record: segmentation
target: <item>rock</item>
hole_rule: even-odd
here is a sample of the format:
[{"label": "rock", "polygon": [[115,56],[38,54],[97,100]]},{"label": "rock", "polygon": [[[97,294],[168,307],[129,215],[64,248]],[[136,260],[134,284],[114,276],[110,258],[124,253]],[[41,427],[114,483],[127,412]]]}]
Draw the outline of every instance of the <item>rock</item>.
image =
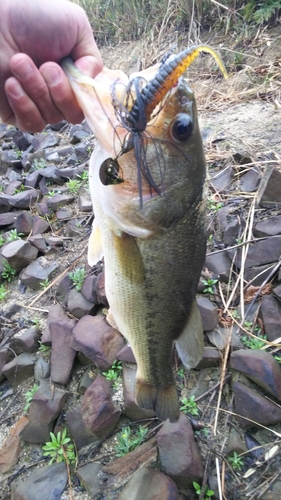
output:
[{"label": "rock", "polygon": [[265,351],[248,349],[246,350],[238,350],[232,353],[230,359],[230,367],[244,374],[258,385],[281,402],[281,368],[279,363],[275,360],[271,354]]},{"label": "rock", "polygon": [[49,363],[42,358],[41,357],[36,360],[34,368],[34,377],[36,382],[40,383],[41,378],[46,379],[49,377],[50,373],[50,363]]},{"label": "rock", "polygon": [[38,254],[38,250],[27,241],[22,240],[18,240],[9,242],[3,247],[2,251],[2,255],[14,269],[18,272],[27,266],[36,259]]},{"label": "rock", "polygon": [[75,147],[75,153],[77,157],[80,161],[83,161],[89,158],[88,145],[86,142],[84,142],[77,144]]},{"label": "rock", "polygon": [[233,174],[234,176],[235,171],[232,165],[231,165],[226,168],[225,168],[221,171],[215,173],[212,177],[210,181],[211,185],[219,192],[222,193],[226,191],[229,187],[233,179]]},{"label": "rock", "polygon": [[40,199],[40,193],[35,189],[32,189],[32,188],[25,191],[18,193],[9,197],[9,204],[13,207],[25,209],[29,209],[30,205],[34,203]]},{"label": "rock", "polygon": [[265,237],[269,236],[280,235],[281,233],[281,215],[271,217],[261,221],[256,224],[253,232],[255,237]]},{"label": "rock", "polygon": [[52,322],[59,322],[72,325],[72,321],[73,321],[65,312],[63,308],[60,304],[55,304],[49,308],[49,311],[47,319],[47,323],[42,335],[41,342],[47,345],[51,345],[51,337],[49,328],[49,324]]},{"label": "rock", "polygon": [[46,200],[45,202],[36,203],[35,206],[39,215],[39,216],[44,217],[49,216],[47,217],[52,217],[53,213],[48,207]]},{"label": "rock", "polygon": [[117,498],[117,500],[138,500],[142,498],[146,500],[179,500],[178,491],[176,485],[173,480],[161,472],[147,467],[134,474],[121,493]]},{"label": "rock", "polygon": [[48,208],[55,212],[61,207],[68,204],[72,203],[74,199],[74,196],[66,194],[55,194],[55,195],[49,198],[48,197],[47,204]]},{"label": "rock", "polygon": [[92,133],[92,132],[87,131],[83,126],[84,125],[77,124],[79,125],[73,125],[70,129],[69,133],[70,137],[70,142],[71,144],[75,144],[81,141],[85,138],[93,134]]},{"label": "rock", "polygon": [[197,302],[200,312],[202,320],[203,326],[203,330],[205,331],[209,331],[215,329],[218,323],[218,318],[219,320],[217,308],[208,298],[204,297],[199,297],[198,299],[197,297]]},{"label": "rock", "polygon": [[102,464],[99,462],[94,462],[78,467],[76,471],[76,475],[85,489],[89,495],[93,498],[99,493],[100,487],[100,480],[98,474],[102,468]]},{"label": "rock", "polygon": [[5,194],[8,195],[13,195],[16,191],[20,189],[22,185],[22,180],[15,180],[11,182],[10,182],[6,188],[5,190]]},{"label": "rock", "polygon": [[21,384],[25,380],[30,377],[34,375],[34,366],[36,358],[35,356],[28,353],[21,353],[3,367],[2,372],[8,379],[12,385],[17,386]]},{"label": "rock", "polygon": [[281,306],[280,302],[274,296],[270,295],[264,295],[261,300],[261,315],[263,320],[265,332],[268,338],[268,340],[273,341],[281,337],[280,322],[281,324]]},{"label": "rock", "polygon": [[100,315],[96,316],[91,316],[87,315],[79,320],[73,331],[71,346],[78,351],[80,351],[93,361],[100,370],[105,371],[109,369],[117,358],[117,354],[124,345],[124,340],[120,333],[109,325],[104,317]]},{"label": "rock", "polygon": [[94,378],[94,375],[91,366],[91,368],[84,372],[84,373],[79,383],[78,392],[80,394],[85,394],[85,393],[88,388],[92,383]]},{"label": "rock", "polygon": [[12,150],[4,150],[6,151],[1,151],[0,156],[0,173],[1,175],[5,174],[10,166],[15,166],[13,167],[19,168],[22,166],[21,161],[18,157],[16,151]]},{"label": "rock", "polygon": [[48,133],[42,132],[41,134],[37,134],[33,139],[32,144],[35,150],[39,150],[44,149],[51,147],[57,146],[58,144],[58,138],[56,134],[52,133]]},{"label": "rock", "polygon": [[51,356],[51,379],[53,383],[66,384],[69,382],[76,354],[76,351],[70,346],[72,331],[76,323],[75,320],[71,320],[66,323],[58,322],[49,322],[49,327],[52,345]]},{"label": "rock", "polygon": [[82,196],[80,196],[79,199],[79,210],[82,212],[87,212],[85,213],[92,212],[93,209],[91,200],[86,198]]},{"label": "rock", "polygon": [[118,352],[117,357],[118,360],[123,361],[130,363],[135,363],[136,365],[136,360],[131,347],[129,344],[127,344]]},{"label": "rock", "polygon": [[269,208],[276,208],[281,206],[280,196],[281,190],[281,172],[277,168],[273,167],[269,167],[263,177],[258,191],[257,200],[258,204],[262,207]]},{"label": "rock", "polygon": [[28,236],[32,229],[33,220],[33,216],[28,212],[24,212],[18,216],[15,223],[15,227],[17,231],[17,233],[21,233]]},{"label": "rock", "polygon": [[42,234],[50,230],[50,226],[48,222],[41,217],[40,217],[37,215],[35,215],[33,219],[32,231],[32,235]]},{"label": "rock", "polygon": [[58,220],[67,220],[71,218],[71,211],[68,209],[64,207],[62,207],[57,211],[56,216]]},{"label": "rock", "polygon": [[11,500],[59,500],[67,484],[68,478],[66,465],[63,461],[62,463],[53,463],[53,464],[33,469],[28,477],[26,477],[17,484],[12,482],[11,491]]},{"label": "rock", "polygon": [[167,419],[164,424],[156,436],[161,466],[164,472],[174,480],[178,487],[183,488],[188,487],[192,481],[197,481],[203,477],[203,467],[198,447],[194,439],[193,431],[190,422],[182,412],[177,423],[170,423]]},{"label": "rock", "polygon": [[153,410],[146,410],[139,407],[135,402],[135,388],[136,368],[127,367],[124,363],[123,368],[123,383],[124,405],[124,411],[125,415],[133,421],[136,421],[148,418],[153,418],[156,416]]},{"label": "rock", "polygon": [[37,171],[31,172],[26,176],[25,181],[25,187],[36,188],[38,188],[39,184],[40,181],[42,177],[39,170],[35,170]]},{"label": "rock", "polygon": [[261,266],[255,266],[244,270],[244,278],[247,282],[251,282],[251,285],[256,286],[260,286],[269,276],[272,271],[272,267],[276,264],[274,263],[273,263],[269,266],[268,264]]},{"label": "rock", "polygon": [[[278,261],[280,255],[281,239],[281,235],[279,236],[271,237],[265,240],[261,240],[249,245],[249,248],[245,262],[245,268],[249,268],[254,266],[258,266]],[[240,269],[241,265],[241,258],[242,252],[240,248],[238,250],[232,249],[227,250],[227,251],[231,259],[237,250],[237,253],[234,261],[236,266]]]},{"label": "rock", "polygon": [[33,353],[37,351],[39,344],[38,342],[41,336],[41,332],[37,326],[34,326],[29,328],[14,335],[13,339],[21,340],[25,347],[25,352]]},{"label": "rock", "polygon": [[274,297],[275,297],[280,301],[281,301],[281,284],[277,286],[272,290]]},{"label": "rock", "polygon": [[8,360],[7,359],[7,355],[8,351],[7,349],[3,347],[0,351],[0,382],[2,382],[3,381],[5,377],[4,377],[2,372],[3,368],[6,364]]},{"label": "rock", "polygon": [[83,397],[81,406],[82,418],[85,426],[93,432],[96,436],[100,438],[112,432],[121,415],[121,411],[115,407],[111,399],[109,384],[105,377],[98,376],[86,391]]},{"label": "rock", "polygon": [[228,255],[226,250],[218,253],[211,254],[207,254],[204,266],[214,273],[220,277],[220,281],[228,283],[230,274],[231,265],[231,261]]},{"label": "rock", "polygon": [[58,268],[58,264],[55,260],[49,264],[44,257],[40,257],[27,266],[20,274],[20,279],[24,284],[28,286],[34,290],[38,290],[42,289],[40,283],[48,279],[49,281],[54,271]]},{"label": "rock", "polygon": [[[234,220],[228,224],[224,231],[223,238],[224,244],[227,246],[231,246],[237,244],[237,240],[241,235],[243,231],[245,226],[245,222],[242,220],[243,221],[238,220]],[[219,255],[221,254],[216,254]]]},{"label": "rock", "polygon": [[1,228],[5,226],[11,225],[15,226],[15,224],[17,217],[22,213],[20,212],[16,213],[14,212],[11,212],[7,213],[1,213],[0,216],[0,226]]},{"label": "rock", "polygon": [[59,185],[63,185],[64,184],[64,180],[58,175],[57,174],[58,170],[56,166],[54,165],[49,165],[39,170],[40,175],[45,178],[51,180],[55,183]]},{"label": "rock", "polygon": [[31,245],[35,247],[38,251],[39,252],[44,254],[48,253],[48,247],[46,243],[45,239],[41,234],[37,234],[33,236],[30,236],[29,241]]},{"label": "rock", "polygon": [[67,306],[69,310],[76,318],[81,319],[83,316],[88,315],[94,312],[95,306],[95,305],[84,297],[81,292],[77,291],[75,288],[71,290],[70,291],[68,295]]},{"label": "rock", "polygon": [[21,451],[21,443],[20,439],[19,434],[23,428],[27,425],[28,420],[26,416],[22,416],[11,429],[9,434],[4,443],[0,451],[0,471],[3,473],[8,472],[16,464]]},{"label": "rock", "polygon": [[266,426],[275,424],[281,422],[281,408],[273,402],[266,398],[250,387],[241,382],[235,382],[233,385],[235,412],[238,416],[236,417],[243,429],[247,429],[259,424]]},{"label": "rock", "polygon": [[79,450],[85,446],[92,444],[98,441],[97,437],[91,432],[89,428],[86,427],[83,421],[81,413],[81,408],[77,406],[69,409],[66,413],[66,422],[72,437],[75,443],[77,450]]},{"label": "rock", "polygon": [[205,345],[203,352],[203,356],[196,367],[194,367],[198,370],[200,370],[206,368],[211,368],[216,366],[220,364],[221,362],[221,354],[218,350],[218,349],[211,347],[206,347]]},{"label": "rock", "polygon": [[61,120],[63,121],[56,123],[58,124],[50,124],[49,126],[52,130],[57,131],[61,131],[62,133],[62,130],[69,126],[68,122],[64,120]]},{"label": "rock", "polygon": [[240,179],[239,186],[241,191],[244,192],[255,192],[258,188],[259,185],[261,181],[261,175],[256,167],[252,167],[249,171],[244,174]]},{"label": "rock", "polygon": [[28,423],[25,428],[21,431],[20,436],[21,438],[30,443],[44,443],[50,440],[50,433],[53,429],[54,423],[63,407],[65,403],[67,395],[67,392],[51,386],[48,380],[41,379],[39,388],[34,395],[30,404],[28,416]]},{"label": "rock", "polygon": [[57,288],[57,294],[59,297],[60,302],[66,305],[67,303],[68,295],[70,291],[73,286],[73,283],[67,273],[60,281]]},{"label": "rock", "polygon": [[226,328],[219,327],[214,329],[214,330],[210,332],[206,332],[206,334],[210,343],[214,345],[218,350],[222,350],[225,349],[226,345],[227,345],[232,334],[232,330],[227,328]]},{"label": "rock", "polygon": [[99,302],[107,307],[109,307],[109,305],[106,297],[105,288],[105,278],[104,271],[98,276],[96,284],[96,291]]},{"label": "rock", "polygon": [[247,451],[247,447],[245,443],[242,439],[239,432],[234,428],[231,428],[229,433],[226,452],[229,455],[233,455],[234,451],[238,454],[242,453]]},{"label": "rock", "polygon": [[98,304],[99,303],[96,291],[96,288],[97,276],[93,275],[89,275],[84,279],[82,287],[81,292],[86,299],[94,304]]}]

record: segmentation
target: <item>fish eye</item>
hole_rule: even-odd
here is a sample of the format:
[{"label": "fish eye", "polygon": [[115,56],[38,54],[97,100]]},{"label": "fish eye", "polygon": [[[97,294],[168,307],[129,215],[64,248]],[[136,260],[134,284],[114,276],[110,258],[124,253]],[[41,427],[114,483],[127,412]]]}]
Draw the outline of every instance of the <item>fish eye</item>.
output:
[{"label": "fish eye", "polygon": [[171,129],[171,133],[172,137],[175,141],[179,141],[182,142],[187,141],[190,137],[193,131],[193,123],[191,117],[187,114],[182,113],[177,116],[172,125]]},{"label": "fish eye", "polygon": [[108,158],[104,160],[100,167],[99,173],[100,179],[103,185],[108,186],[106,185],[118,184],[124,182],[123,178],[119,176],[119,172],[120,168],[118,163],[116,159]]}]

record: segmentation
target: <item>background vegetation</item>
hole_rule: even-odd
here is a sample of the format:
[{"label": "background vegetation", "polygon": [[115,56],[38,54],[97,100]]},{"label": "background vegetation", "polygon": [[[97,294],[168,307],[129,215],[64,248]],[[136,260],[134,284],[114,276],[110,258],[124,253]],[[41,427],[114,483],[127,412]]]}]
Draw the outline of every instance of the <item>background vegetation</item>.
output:
[{"label": "background vegetation", "polygon": [[114,44],[124,40],[135,40],[147,34],[150,36],[153,31],[157,36],[168,28],[180,32],[188,32],[196,26],[198,30],[207,29],[217,23],[230,27],[234,25],[243,29],[244,24],[262,25],[264,23],[272,23],[277,22],[281,7],[281,0],[172,0],[73,0],[83,7],[89,18],[98,44]]}]

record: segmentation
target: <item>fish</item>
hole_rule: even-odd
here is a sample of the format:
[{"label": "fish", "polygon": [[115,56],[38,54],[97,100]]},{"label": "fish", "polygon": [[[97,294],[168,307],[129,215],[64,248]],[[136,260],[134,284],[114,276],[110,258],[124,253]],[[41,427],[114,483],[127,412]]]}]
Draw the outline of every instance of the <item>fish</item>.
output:
[{"label": "fish", "polygon": [[226,78],[227,74],[219,55],[208,46],[200,45],[189,48],[177,55],[172,55],[162,62],[129,77],[121,71],[104,69],[94,80],[80,73],[68,57],[61,64],[69,79],[76,98],[97,141],[89,163],[89,182],[94,214],[94,221],[88,247],[88,262],[93,266],[104,256],[105,286],[109,307],[108,322],[119,330],[129,343],[137,361],[135,400],[137,405],[148,410],[153,410],[159,419],[177,422],[180,413],[179,399],[173,371],[174,345],[183,364],[188,369],[194,368],[202,357],[204,343],[202,322],[196,299],[197,286],[206,253],[206,221],[207,181],[205,156],[199,127],[194,93],[182,75],[201,51],[212,53]]}]

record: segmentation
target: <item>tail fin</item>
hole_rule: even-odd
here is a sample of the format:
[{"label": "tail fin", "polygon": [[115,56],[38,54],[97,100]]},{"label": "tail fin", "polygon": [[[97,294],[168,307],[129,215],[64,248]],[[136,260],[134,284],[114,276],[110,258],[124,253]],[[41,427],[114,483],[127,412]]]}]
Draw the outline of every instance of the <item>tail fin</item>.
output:
[{"label": "tail fin", "polygon": [[155,411],[158,418],[164,421],[168,419],[172,422],[176,422],[179,417],[179,405],[177,389],[175,385],[171,385],[164,387],[159,387],[149,384],[142,380],[137,380],[135,390],[135,397],[137,405],[142,408]]}]

